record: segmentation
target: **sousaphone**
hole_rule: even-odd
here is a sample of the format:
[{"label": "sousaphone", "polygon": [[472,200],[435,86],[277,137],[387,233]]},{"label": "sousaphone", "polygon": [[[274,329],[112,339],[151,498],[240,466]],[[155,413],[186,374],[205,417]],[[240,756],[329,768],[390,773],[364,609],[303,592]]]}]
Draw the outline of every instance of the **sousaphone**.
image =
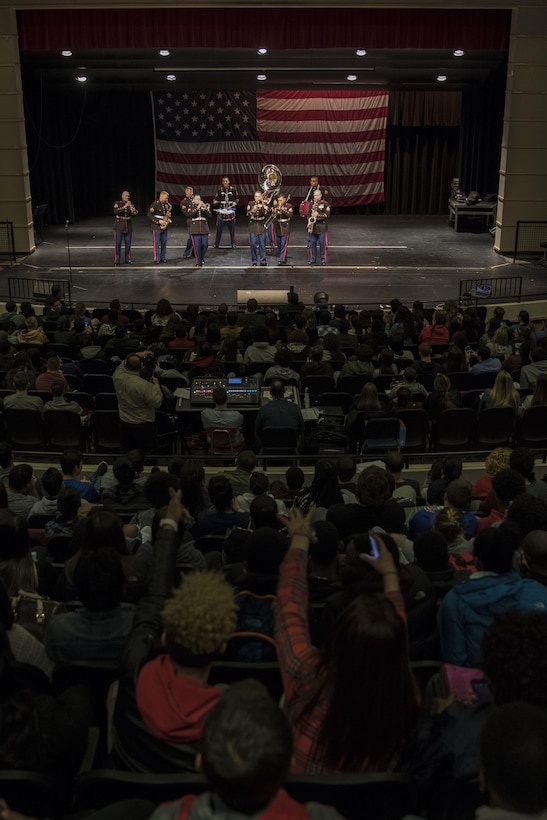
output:
[{"label": "sousaphone", "polygon": [[263,195],[263,201],[268,206],[274,198],[279,194],[282,182],[282,173],[278,167],[272,164],[268,164],[263,166],[258,177],[258,185]]}]

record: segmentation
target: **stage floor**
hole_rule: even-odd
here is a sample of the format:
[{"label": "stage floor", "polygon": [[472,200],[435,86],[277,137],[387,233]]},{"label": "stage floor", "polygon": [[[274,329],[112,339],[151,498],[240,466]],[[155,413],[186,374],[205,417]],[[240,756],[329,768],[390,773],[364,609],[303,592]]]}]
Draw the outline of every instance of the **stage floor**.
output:
[{"label": "stage floor", "polygon": [[90,305],[107,303],[116,295],[125,306],[153,305],[162,297],[176,304],[198,303],[204,306],[224,302],[235,306],[238,290],[288,290],[292,284],[303,301],[309,304],[318,290],[327,291],[331,302],[358,305],[376,305],[397,297],[407,304],[418,298],[431,306],[446,300],[459,298],[459,280],[480,277],[523,276],[523,299],[547,292],[547,271],[544,267],[516,265],[493,251],[493,237],[480,226],[474,231],[454,231],[446,217],[416,216],[368,216],[352,215],[331,217],[327,266],[309,267],[304,221],[297,216],[293,221],[286,266],[278,267],[276,255],[268,255],[268,268],[251,268],[245,218],[239,216],[236,229],[238,249],[225,247],[229,237],[226,229],[223,236],[224,247],[213,249],[214,235],[210,235],[210,245],[203,268],[195,268],[193,259],[183,260],[187,234],[182,218],[175,216],[169,235],[168,263],[159,265],[153,264],[151,234],[146,217],[135,218],[132,252],[133,265],[113,266],[112,217],[79,222],[68,227],[58,226],[45,228],[42,242],[33,254],[19,259],[16,267],[4,266],[0,278],[2,299],[9,297],[8,279],[73,279],[73,301],[81,300]]}]

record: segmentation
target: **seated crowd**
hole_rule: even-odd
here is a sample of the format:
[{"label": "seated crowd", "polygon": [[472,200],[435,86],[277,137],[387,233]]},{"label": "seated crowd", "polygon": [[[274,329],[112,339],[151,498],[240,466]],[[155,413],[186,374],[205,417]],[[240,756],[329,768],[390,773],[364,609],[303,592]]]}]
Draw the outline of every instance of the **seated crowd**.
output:
[{"label": "seated crowd", "polygon": [[[70,782],[84,757],[88,729],[97,718],[97,691],[61,683],[64,663],[110,664],[119,686],[95,764],[138,772],[204,772],[210,791],[158,809],[154,817],[341,817],[333,809],[296,805],[283,787],[287,775],[404,772],[420,786],[422,816],[436,819],[450,786],[482,780],[489,783],[491,807],[477,817],[541,817],[547,810],[544,770],[529,761],[547,759],[547,482],[535,479],[534,454],[526,447],[498,447],[486,456],[484,476],[469,482],[460,455],[434,460],[425,485],[406,475],[404,457],[396,450],[372,463],[359,463],[354,452],[318,459],[309,481],[300,467],[289,467],[282,479],[271,480],[243,439],[233,467],[205,468],[190,456],[173,455],[167,468],[147,469],[144,448],[133,447],[111,461],[102,461],[86,478],[82,451],[68,450],[38,478],[32,465],[14,458],[9,441],[0,445],[0,769],[30,769]],[[130,321],[144,347],[102,346],[101,335],[120,342],[132,336],[117,306],[95,321],[80,309],[70,315],[56,297],[43,314],[59,326],[65,343],[80,318],[91,341],[99,356],[114,363],[160,342],[189,353],[190,372],[210,372],[218,356],[234,372],[249,372],[257,361],[273,369],[272,395],[279,379],[296,383],[309,376],[360,375],[368,379],[352,408],[373,418],[396,412],[404,396],[397,387],[379,391],[373,379],[402,373],[412,404],[428,405],[435,396],[419,380],[420,374],[434,377],[437,411],[458,401],[448,379],[454,365],[433,355],[435,345],[454,344],[467,368],[513,374],[507,389],[497,380],[479,402],[496,401],[501,392],[517,412],[528,412],[513,384],[519,364],[506,371],[504,362],[521,357],[527,341],[531,365],[521,363],[520,385],[541,387],[542,331],[533,331],[524,315],[510,328],[498,313],[485,331],[475,311],[438,311],[430,322],[419,305],[412,312],[395,303],[388,316],[365,316],[323,306],[309,315],[291,300],[289,333],[249,304],[244,323],[220,306],[214,321],[190,308],[183,317],[162,302],[150,316]],[[58,363],[15,369],[14,313],[7,304],[7,349],[0,348],[16,401],[29,400],[28,387],[45,376],[53,401],[62,397]],[[268,664],[279,670],[282,709],[260,685],[247,681],[222,689],[223,661],[245,664],[245,677],[259,676]],[[219,413],[232,413],[221,390],[215,393],[215,409],[205,409],[204,430],[216,424]],[[462,698],[449,670],[455,665],[475,688]],[[419,673],[420,660],[442,670],[425,684]],[[502,777],[503,766],[522,774],[522,779]],[[418,361],[404,355],[419,340]],[[28,318],[18,334],[36,333]],[[477,364],[465,348],[478,345]],[[309,361],[292,370],[304,350]]]}]

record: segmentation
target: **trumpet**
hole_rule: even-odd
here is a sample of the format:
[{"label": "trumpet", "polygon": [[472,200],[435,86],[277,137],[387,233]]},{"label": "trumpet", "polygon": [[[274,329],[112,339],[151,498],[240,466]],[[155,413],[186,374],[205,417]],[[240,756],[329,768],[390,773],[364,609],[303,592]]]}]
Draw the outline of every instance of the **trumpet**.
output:
[{"label": "trumpet", "polygon": [[195,213],[204,212],[210,215],[210,205],[201,200],[201,197],[198,195],[194,195],[190,209],[191,213]]},{"label": "trumpet", "polygon": [[265,207],[264,202],[262,197],[259,199],[254,201],[254,203],[248,206],[248,214],[249,219],[255,220],[264,217],[265,211]]},{"label": "trumpet", "polygon": [[134,216],[138,215],[138,211],[130,200],[123,200],[123,205],[117,210],[116,217],[119,220],[127,220]]}]

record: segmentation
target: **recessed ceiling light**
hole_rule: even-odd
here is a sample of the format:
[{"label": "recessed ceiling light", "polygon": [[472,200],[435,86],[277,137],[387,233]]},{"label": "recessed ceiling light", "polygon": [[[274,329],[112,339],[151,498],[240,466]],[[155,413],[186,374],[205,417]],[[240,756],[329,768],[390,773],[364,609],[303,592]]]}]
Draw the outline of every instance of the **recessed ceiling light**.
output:
[{"label": "recessed ceiling light", "polygon": [[257,49],[257,53],[260,55],[264,55],[268,53],[268,49],[264,47],[261,47]]},{"label": "recessed ceiling light", "polygon": [[64,57],[71,57],[73,53],[72,51],[67,49],[62,51],[61,54]]},{"label": "recessed ceiling light", "polygon": [[447,79],[447,75],[441,74],[439,74],[436,79],[440,82],[445,82]]},{"label": "recessed ceiling light", "polygon": [[464,56],[465,53],[464,50],[460,49],[455,49],[453,53],[454,56],[456,57],[460,57]]},{"label": "recessed ceiling light", "polygon": [[356,51],[356,55],[359,56],[365,56],[367,53],[368,52],[364,49],[357,49]]},{"label": "recessed ceiling light", "polygon": [[169,56],[170,55],[170,51],[167,49],[163,49],[159,50],[159,55],[163,57]]},{"label": "recessed ceiling light", "polygon": [[348,74],[347,76],[347,80],[349,81],[353,81],[357,80],[357,75],[353,74]]},{"label": "recessed ceiling light", "polygon": [[81,83],[85,83],[87,80],[88,79],[87,76],[83,75],[78,75],[76,78],[77,81]]},{"label": "recessed ceiling light", "polygon": [[175,81],[176,79],[176,75],[174,74],[168,74],[167,73],[166,78],[168,81]]},{"label": "recessed ceiling light", "polygon": [[262,81],[268,80],[267,79],[267,75],[265,74],[258,74],[257,76],[257,80]]}]

